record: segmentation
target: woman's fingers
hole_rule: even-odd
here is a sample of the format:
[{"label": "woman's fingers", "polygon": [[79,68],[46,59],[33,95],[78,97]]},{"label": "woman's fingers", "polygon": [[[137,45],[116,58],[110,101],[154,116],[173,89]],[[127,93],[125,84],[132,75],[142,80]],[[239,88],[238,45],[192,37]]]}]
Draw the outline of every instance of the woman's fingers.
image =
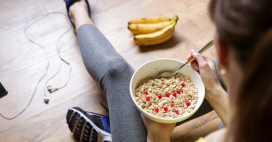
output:
[{"label": "woman's fingers", "polygon": [[193,49],[192,49],[187,58],[187,60],[192,60],[190,59],[195,58],[195,60],[191,62],[191,67],[194,69],[199,72],[199,69],[201,65],[201,69],[202,68],[208,65],[212,67],[212,69],[214,65],[215,66],[214,60],[208,56],[207,55],[198,53],[198,51]]},{"label": "woman's fingers", "polygon": [[214,60],[210,57],[204,54],[202,54],[203,57],[205,61],[209,63],[210,62],[212,62],[212,64]]},{"label": "woman's fingers", "polygon": [[[199,71],[199,69],[198,64],[196,60],[194,60],[190,63],[191,65],[191,67],[197,71]],[[189,54],[187,58],[188,61],[192,59],[193,58],[192,53],[189,53]]]},{"label": "woman's fingers", "polygon": [[187,60],[191,60],[193,57],[191,53],[190,52],[187,58]]},{"label": "woman's fingers", "polygon": [[141,113],[142,120],[144,121],[145,124],[146,118],[146,117]]},{"label": "woman's fingers", "polygon": [[[192,68],[199,72],[199,68],[198,64],[196,60],[194,60],[190,63]],[[192,53],[189,53],[189,54],[187,58],[188,61],[192,59],[193,57]]]},{"label": "woman's fingers", "polygon": [[194,59],[191,63],[191,67],[197,71],[199,71],[199,67],[197,61],[195,60]]},{"label": "woman's fingers", "polygon": [[216,70],[216,65],[214,60],[210,57],[206,55],[203,55],[204,60],[208,63],[212,70]]},{"label": "woman's fingers", "polygon": [[198,53],[193,49],[192,50],[192,56],[194,57],[198,64],[199,68],[199,69],[204,68],[208,66],[208,64],[204,59],[202,55]]}]

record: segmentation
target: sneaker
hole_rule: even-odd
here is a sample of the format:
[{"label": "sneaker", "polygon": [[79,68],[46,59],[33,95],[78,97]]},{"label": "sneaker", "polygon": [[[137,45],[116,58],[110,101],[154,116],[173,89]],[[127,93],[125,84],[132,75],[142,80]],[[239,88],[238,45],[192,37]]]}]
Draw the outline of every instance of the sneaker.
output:
[{"label": "sneaker", "polygon": [[[70,109],[69,109],[67,113],[66,119],[70,130],[73,134],[77,141],[84,142],[111,142],[111,133],[110,128],[109,117],[108,115],[104,115],[92,112],[85,111],[78,107],[74,107]],[[100,103],[104,108],[108,111],[108,110],[104,105]],[[87,114],[90,113],[94,115]]]}]

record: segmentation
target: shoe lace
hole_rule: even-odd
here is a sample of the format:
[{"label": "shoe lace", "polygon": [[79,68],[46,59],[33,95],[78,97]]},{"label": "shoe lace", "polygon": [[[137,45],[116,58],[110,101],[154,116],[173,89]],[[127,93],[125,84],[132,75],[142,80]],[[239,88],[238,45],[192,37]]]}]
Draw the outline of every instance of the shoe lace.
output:
[{"label": "shoe lace", "polygon": [[[87,111],[84,112],[94,114],[101,117],[108,118],[107,121],[107,122],[109,125],[110,127],[109,116],[107,115],[103,115],[98,113]],[[100,106],[101,104],[103,106],[105,110],[109,112],[108,108],[105,106],[100,102]]]}]

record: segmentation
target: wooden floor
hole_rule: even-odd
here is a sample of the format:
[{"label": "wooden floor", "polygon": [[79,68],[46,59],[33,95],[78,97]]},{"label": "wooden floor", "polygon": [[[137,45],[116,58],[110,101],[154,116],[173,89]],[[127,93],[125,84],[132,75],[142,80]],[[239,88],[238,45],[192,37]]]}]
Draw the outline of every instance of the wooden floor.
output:
[{"label": "wooden floor", "polygon": [[[171,58],[185,61],[188,54],[192,48],[199,49],[214,37],[214,27],[209,18],[207,10],[209,0],[100,0],[89,0],[91,6],[92,16],[93,20],[97,26],[113,45],[118,52],[136,69],[145,62],[159,58]],[[72,41],[63,46],[61,51],[61,55],[70,62],[73,68],[70,81],[65,88],[49,95],[50,99],[50,103],[46,105],[43,101],[44,96],[43,91],[45,84],[45,79],[41,82],[31,104],[27,110],[15,119],[9,120],[0,117],[0,142],[16,142],[29,141],[33,142],[42,141],[75,141],[72,136],[65,121],[65,116],[68,109],[74,106],[82,107],[86,110],[93,111],[104,114],[108,114],[99,104],[99,102],[107,103],[106,97],[85,69],[77,42],[76,38],[74,35]],[[0,79],[9,91],[9,94],[0,99],[0,111],[7,115],[15,115],[25,107],[30,99],[36,84],[46,69],[46,57],[43,50],[38,46],[31,43],[25,37],[23,32],[24,26],[33,16],[56,11],[66,13],[65,5],[63,0],[0,0]],[[169,16],[178,15],[180,18],[176,26],[176,31],[173,38],[169,41],[161,45],[150,47],[139,47],[133,41],[133,37],[127,29],[127,22],[134,18],[150,16],[156,16],[163,15]],[[30,38],[46,47],[46,51],[50,61],[50,67],[46,78],[48,78],[56,72],[60,62],[57,53],[55,45],[59,36],[69,27],[69,22],[64,16],[52,15],[32,26],[27,32]],[[190,142],[219,128],[220,120],[214,111],[185,124],[175,128],[171,140],[176,141]],[[54,87],[60,86],[66,81],[69,69],[63,62],[61,68],[61,73],[48,83]],[[215,49],[211,48],[205,53],[214,58],[216,57]],[[66,39],[75,34],[71,31],[65,38]]]}]

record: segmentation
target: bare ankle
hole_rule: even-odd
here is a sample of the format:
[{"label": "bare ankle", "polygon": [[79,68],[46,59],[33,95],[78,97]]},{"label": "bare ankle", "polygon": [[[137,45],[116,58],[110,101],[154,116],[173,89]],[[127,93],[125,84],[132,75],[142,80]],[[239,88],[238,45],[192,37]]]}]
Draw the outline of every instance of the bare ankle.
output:
[{"label": "bare ankle", "polygon": [[71,6],[69,10],[69,14],[71,17],[72,19],[73,24],[75,20],[75,18],[76,18],[82,15],[88,15],[88,7],[85,1],[86,0],[78,0],[74,2]]},{"label": "bare ankle", "polygon": [[71,17],[72,23],[75,25],[76,29],[77,30],[81,25],[86,24],[90,24],[94,25],[94,24],[90,18],[88,14],[88,6],[86,2],[84,1],[86,0],[79,0],[77,1],[73,4],[72,5],[69,10],[69,13]]}]

